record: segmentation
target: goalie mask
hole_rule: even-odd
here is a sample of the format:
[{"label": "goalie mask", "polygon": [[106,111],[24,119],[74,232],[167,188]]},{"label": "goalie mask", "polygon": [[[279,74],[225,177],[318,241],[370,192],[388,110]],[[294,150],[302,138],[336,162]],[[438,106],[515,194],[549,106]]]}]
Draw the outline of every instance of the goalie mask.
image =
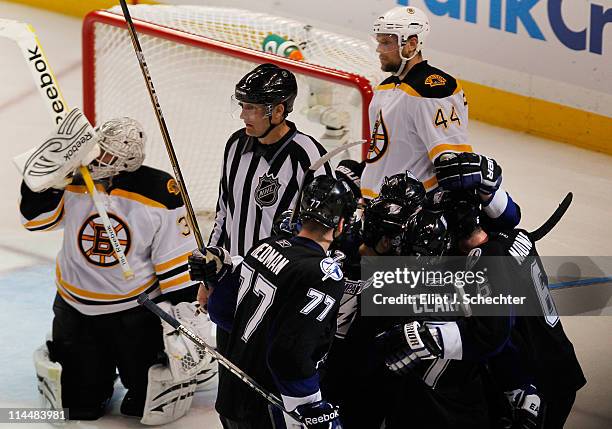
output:
[{"label": "goalie mask", "polygon": [[142,127],[136,120],[126,117],[109,120],[96,129],[98,136],[98,144],[101,150],[100,156],[90,164],[89,168],[93,179],[96,180],[110,177],[124,171],[131,172],[136,170],[142,165],[145,155],[145,145],[146,137]]}]

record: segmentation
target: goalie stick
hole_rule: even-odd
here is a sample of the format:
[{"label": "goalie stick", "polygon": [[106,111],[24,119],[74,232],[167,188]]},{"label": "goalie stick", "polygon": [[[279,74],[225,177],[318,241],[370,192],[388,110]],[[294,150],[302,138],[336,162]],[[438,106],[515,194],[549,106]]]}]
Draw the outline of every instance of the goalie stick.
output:
[{"label": "goalie stick", "polygon": [[301,422],[303,419],[298,412],[286,410],[281,400],[273,394],[268,392],[257,382],[214,348],[209,345],[200,337],[182,325],[177,319],[162,309],[150,299],[146,293],[142,293],[137,297],[137,302],[166,322],[180,333],[188,338],[193,342],[215,358],[232,373],[273,405],[296,420]]},{"label": "goalie stick", "polygon": [[[18,44],[41,96],[45,101],[46,106],[54,120],[55,124],[59,124],[64,118],[68,109],[67,104],[60,90],[45,54],[32,26],[28,24],[8,19],[0,19],[0,36],[13,40]],[[86,166],[81,166],[80,170],[87,188],[96,208],[120,265],[125,279],[133,278],[134,274],[125,255],[99,195],[95,187],[89,171]]]}]

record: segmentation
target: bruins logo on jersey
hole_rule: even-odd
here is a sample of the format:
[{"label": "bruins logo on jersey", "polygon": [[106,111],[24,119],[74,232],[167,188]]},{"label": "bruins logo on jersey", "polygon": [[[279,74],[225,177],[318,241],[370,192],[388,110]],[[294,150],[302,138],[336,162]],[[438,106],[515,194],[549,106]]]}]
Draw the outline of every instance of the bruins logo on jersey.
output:
[{"label": "bruins logo on jersey", "polygon": [[266,207],[273,206],[278,199],[278,192],[281,186],[278,179],[271,174],[265,173],[264,175],[259,177],[259,181],[254,193],[256,203],[261,207]]},{"label": "bruins logo on jersey", "polygon": [[440,86],[444,86],[446,83],[446,79],[443,77],[437,74],[432,74],[434,75],[429,75],[425,80],[425,84],[431,87]]},{"label": "bruins logo on jersey", "polygon": [[386,151],[389,143],[389,138],[388,133],[381,110],[379,111],[374,125],[370,144],[366,161],[368,163],[373,163],[382,158]]},{"label": "bruins logo on jersey", "polygon": [[172,194],[176,195],[180,194],[180,189],[176,181],[172,178],[173,179],[169,179],[167,183],[167,189],[170,194]]},{"label": "bruins logo on jersey", "polygon": [[[119,262],[115,254],[111,243],[102,221],[98,214],[94,214],[87,219],[82,226],[78,234],[79,248],[82,253],[89,262],[97,266],[104,267],[110,267],[115,265]],[[119,218],[115,214],[108,213],[109,219],[125,255],[129,252],[131,242],[129,229],[126,223]]]}]

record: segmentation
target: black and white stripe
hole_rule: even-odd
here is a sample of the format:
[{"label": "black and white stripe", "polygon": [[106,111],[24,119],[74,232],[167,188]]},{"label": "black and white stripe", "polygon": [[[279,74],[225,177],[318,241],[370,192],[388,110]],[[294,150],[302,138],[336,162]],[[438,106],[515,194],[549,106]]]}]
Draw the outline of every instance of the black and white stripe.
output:
[{"label": "black and white stripe", "polygon": [[[293,123],[286,121],[291,130],[277,143],[267,146],[257,144],[256,139],[246,135],[243,129],[236,132],[229,139],[225,149],[223,166],[216,212],[215,225],[208,244],[227,248],[231,255],[244,255],[256,242],[269,236],[275,219],[284,211],[292,207],[298,194],[299,186],[305,173],[311,165],[326,153],[324,148],[313,138],[298,131]],[[276,201],[270,205],[262,205],[257,202],[255,195],[260,178],[267,174],[271,176],[280,184]],[[313,177],[323,174],[333,175],[329,164],[325,164],[322,168],[316,171]]]}]

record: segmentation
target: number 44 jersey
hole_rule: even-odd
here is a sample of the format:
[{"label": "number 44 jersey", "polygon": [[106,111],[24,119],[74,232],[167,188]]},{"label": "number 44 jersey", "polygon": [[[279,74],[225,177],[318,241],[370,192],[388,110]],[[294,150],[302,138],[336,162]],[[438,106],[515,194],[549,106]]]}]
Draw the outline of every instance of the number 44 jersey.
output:
[{"label": "number 44 jersey", "polygon": [[[336,318],[344,287],[343,274],[336,259],[330,256],[314,241],[301,237],[285,238],[272,236],[250,249],[241,265],[236,268],[232,280],[225,280],[216,287],[209,303],[210,316],[227,329],[231,329],[230,341],[226,350],[220,350],[234,363],[252,377],[267,390],[281,395],[286,408],[290,410],[301,404],[320,399],[318,366],[326,356],[336,329]],[[249,387],[236,377],[230,374],[220,378],[217,409],[222,416],[235,420],[249,420],[258,416],[268,405]],[[218,307],[236,308],[234,315],[228,315],[230,325],[219,321]],[[217,301],[229,292],[231,296],[229,305],[220,306]]]}]

